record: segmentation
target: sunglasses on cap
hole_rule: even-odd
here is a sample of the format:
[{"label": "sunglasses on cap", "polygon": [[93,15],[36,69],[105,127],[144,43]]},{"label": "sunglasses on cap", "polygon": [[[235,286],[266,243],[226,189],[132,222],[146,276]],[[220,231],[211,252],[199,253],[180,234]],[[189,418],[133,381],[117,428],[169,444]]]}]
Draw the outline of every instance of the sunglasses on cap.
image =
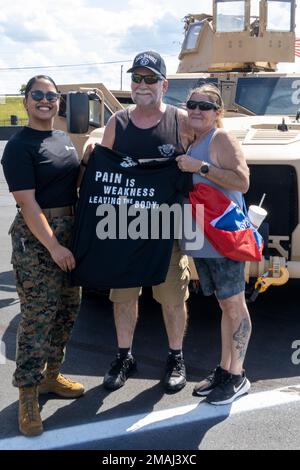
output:
[{"label": "sunglasses on cap", "polygon": [[149,85],[154,84],[158,83],[157,82],[162,80],[162,78],[156,75],[143,75],[135,73],[133,73],[131,77],[132,81],[135,83],[141,83],[143,79],[145,83]]},{"label": "sunglasses on cap", "polygon": [[54,93],[56,92],[49,91],[45,93],[43,91],[39,90],[33,90],[29,92],[31,96],[34,101],[41,101],[46,98],[47,101],[50,102],[55,102],[59,99],[60,95],[59,93]]},{"label": "sunglasses on cap", "polygon": [[195,110],[197,108],[202,111],[206,111],[214,109],[215,110],[217,110],[221,107],[216,103],[208,101],[200,101],[188,100],[186,104],[187,109],[191,110]]}]

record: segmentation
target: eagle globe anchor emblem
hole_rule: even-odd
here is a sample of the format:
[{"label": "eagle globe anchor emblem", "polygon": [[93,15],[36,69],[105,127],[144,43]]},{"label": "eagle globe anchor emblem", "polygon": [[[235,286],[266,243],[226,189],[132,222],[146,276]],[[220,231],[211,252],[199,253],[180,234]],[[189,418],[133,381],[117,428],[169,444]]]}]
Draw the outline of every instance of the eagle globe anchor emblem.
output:
[{"label": "eagle globe anchor emblem", "polygon": [[120,166],[128,168],[126,167],[132,167],[138,165],[138,163],[134,161],[131,157],[127,156],[125,157],[123,157],[123,161],[120,164]]}]

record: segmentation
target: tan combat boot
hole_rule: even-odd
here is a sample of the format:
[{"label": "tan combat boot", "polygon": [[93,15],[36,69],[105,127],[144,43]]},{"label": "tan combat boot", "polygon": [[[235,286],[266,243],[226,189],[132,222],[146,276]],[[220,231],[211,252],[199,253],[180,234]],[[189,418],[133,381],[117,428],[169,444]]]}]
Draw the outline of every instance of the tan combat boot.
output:
[{"label": "tan combat boot", "polygon": [[37,386],[32,386],[28,387],[19,387],[19,429],[21,433],[28,437],[40,435],[43,431],[43,426],[39,410],[38,393]]},{"label": "tan combat boot", "polygon": [[39,394],[53,393],[61,397],[68,398],[76,398],[80,396],[84,393],[84,387],[82,384],[75,382],[71,380],[59,373],[58,369],[46,369],[46,375],[44,381],[40,384],[39,389]]}]

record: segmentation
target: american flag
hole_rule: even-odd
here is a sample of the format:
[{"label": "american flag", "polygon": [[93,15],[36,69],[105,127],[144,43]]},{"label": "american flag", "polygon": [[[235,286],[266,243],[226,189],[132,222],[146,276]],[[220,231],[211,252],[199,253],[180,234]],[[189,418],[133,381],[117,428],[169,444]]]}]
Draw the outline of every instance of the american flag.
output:
[{"label": "american flag", "polygon": [[300,57],[300,38],[296,38],[295,41],[295,55],[296,57]]}]

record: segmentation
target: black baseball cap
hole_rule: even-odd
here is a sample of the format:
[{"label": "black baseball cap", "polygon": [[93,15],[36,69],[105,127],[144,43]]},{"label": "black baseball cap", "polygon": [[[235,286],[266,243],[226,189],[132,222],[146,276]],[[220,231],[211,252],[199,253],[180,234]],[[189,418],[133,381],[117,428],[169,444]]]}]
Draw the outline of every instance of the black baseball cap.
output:
[{"label": "black baseball cap", "polygon": [[157,52],[151,51],[148,51],[137,54],[135,57],[131,68],[126,72],[134,72],[135,69],[142,67],[146,68],[154,72],[158,75],[166,79],[166,67],[165,63],[163,59]]}]

